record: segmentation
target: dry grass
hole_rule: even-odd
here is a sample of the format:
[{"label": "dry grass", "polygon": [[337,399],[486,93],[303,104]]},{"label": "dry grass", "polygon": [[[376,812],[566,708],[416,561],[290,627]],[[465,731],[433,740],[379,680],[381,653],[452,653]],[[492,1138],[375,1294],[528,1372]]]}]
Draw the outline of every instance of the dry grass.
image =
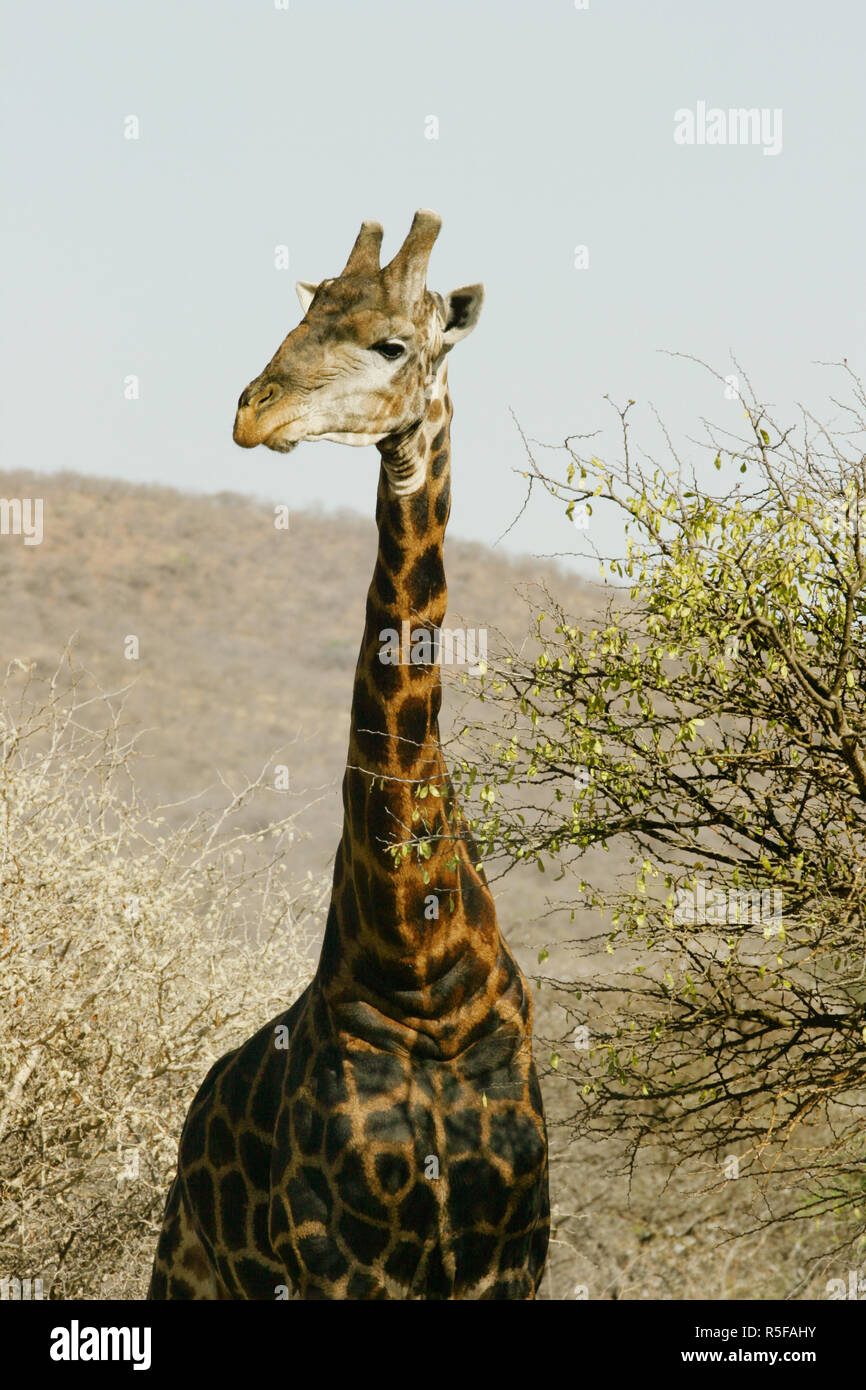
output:
[{"label": "dry grass", "polygon": [[85,679],[65,667],[48,683],[12,670],[0,700],[0,1127],[0,1265],[6,1278],[41,1279],[46,1297],[143,1297],[184,1113],[207,1068],[298,994],[312,973],[311,943],[329,886],[326,881],[293,882],[285,856],[295,834],[292,822],[273,823],[265,833],[237,829],[240,812],[267,794],[260,781],[229,792],[220,813],[195,814],[179,828],[167,829],[163,816],[141,804],[133,777],[134,747],[122,729],[122,702],[87,688]]}]

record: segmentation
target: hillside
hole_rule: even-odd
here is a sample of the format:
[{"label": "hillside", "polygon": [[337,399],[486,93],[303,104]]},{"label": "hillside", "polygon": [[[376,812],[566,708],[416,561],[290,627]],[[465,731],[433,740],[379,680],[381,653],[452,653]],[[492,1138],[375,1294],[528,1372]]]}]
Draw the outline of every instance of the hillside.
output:
[{"label": "hillside", "polygon": [[[0,538],[0,584],[4,598],[0,643],[2,668],[15,658],[47,672],[70,637],[76,636],[76,658],[109,689],[134,683],[127,705],[129,721],[142,730],[140,778],[147,792],[172,802],[212,785],[218,772],[232,783],[270,761],[289,764],[291,784],[286,803],[293,808],[317,800],[305,822],[310,832],[310,863],[322,864],[334,850],[339,824],[339,785],[345,761],[353,672],[363,625],[364,601],[375,558],[376,526],[354,515],[292,514],[288,530],[276,530],[272,508],[238,495],[190,496],[165,488],[136,486],[66,473],[57,475],[0,472],[0,496],[44,498],[44,539],[35,546],[14,535]],[[476,544],[448,542],[449,622],[520,633],[525,612],[514,585],[541,576],[553,578],[576,606],[585,607],[586,591],[554,569],[510,560]],[[138,637],[138,660],[125,658],[127,637]],[[450,711],[447,696],[441,726],[447,731]]]}]

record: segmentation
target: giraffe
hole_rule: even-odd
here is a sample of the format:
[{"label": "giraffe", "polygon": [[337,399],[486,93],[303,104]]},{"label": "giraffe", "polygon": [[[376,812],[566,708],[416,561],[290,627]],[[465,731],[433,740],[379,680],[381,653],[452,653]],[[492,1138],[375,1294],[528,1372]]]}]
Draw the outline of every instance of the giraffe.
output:
[{"label": "giraffe", "polygon": [[[478,284],[442,296],[426,289],[427,262],[442,220],[421,209],[395,257],[380,270],[381,225],[364,221],[341,276],[297,286],[304,317],[239,399],[233,435],[238,445],[289,452],[301,441],[322,438],[377,447],[381,458],[376,509],[378,549],[354,682],[348,756],[342,787],[344,818],[320,960],[312,983],[290,1008],[213,1066],[192,1103],[180,1139],[177,1172],[169,1193],[148,1296],[153,1299],[472,1299],[534,1299],[546,1258],[549,1230],[547,1140],[541,1094],[532,1054],[532,1004],[526,980],[499,932],[490,888],[449,777],[439,739],[440,664],[435,638],[446,612],[443,540],[450,507],[450,401],[446,353],[476,325],[484,294]],[[411,622],[412,652],[387,647],[386,632],[404,633]]]}]

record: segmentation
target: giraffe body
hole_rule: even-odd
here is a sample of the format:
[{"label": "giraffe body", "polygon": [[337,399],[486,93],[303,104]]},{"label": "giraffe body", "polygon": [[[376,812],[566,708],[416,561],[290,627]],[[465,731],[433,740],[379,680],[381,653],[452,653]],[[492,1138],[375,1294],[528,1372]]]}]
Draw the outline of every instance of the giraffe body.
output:
[{"label": "giraffe body", "polygon": [[[273,1299],[290,1286],[303,1298],[490,1298],[532,1298],[543,1267],[547,1241],[545,1198],[537,1179],[546,1162],[543,1128],[525,1110],[540,1114],[541,1102],[530,1059],[511,1053],[494,1035],[478,1042],[457,1060],[441,1063],[366,1044],[358,1038],[332,1034],[327,1008],[314,985],[291,1008],[212,1070],[195,1100],[184,1130],[179,1165],[183,1169],[171,1192],[151,1297]],[[291,1040],[287,1057],[274,1049],[275,1028],[288,1024]]]},{"label": "giraffe body", "polygon": [[[379,227],[365,222],[342,277],[299,289],[306,317],[240,399],[234,438],[287,451],[303,437],[378,444],[382,458],[377,504],[379,542],[354,686],[348,761],[343,783],[344,823],[319,967],[310,986],[292,1007],[212,1068],[187,1115],[151,1284],[153,1298],[273,1298],[290,1288],[302,1298],[533,1298],[544,1269],[549,1227],[547,1147],[542,1101],[531,1049],[532,1007],[527,985],[498,929],[493,901],[468,828],[457,803],[439,742],[440,672],[434,642],[448,602],[441,549],[450,506],[450,401],[445,354],[475,323],[482,296],[476,285],[442,298],[425,289],[426,261],[439,224],[434,214],[420,213],[394,262],[378,270]],[[385,637],[407,623],[432,639],[421,658],[388,659]]]}]

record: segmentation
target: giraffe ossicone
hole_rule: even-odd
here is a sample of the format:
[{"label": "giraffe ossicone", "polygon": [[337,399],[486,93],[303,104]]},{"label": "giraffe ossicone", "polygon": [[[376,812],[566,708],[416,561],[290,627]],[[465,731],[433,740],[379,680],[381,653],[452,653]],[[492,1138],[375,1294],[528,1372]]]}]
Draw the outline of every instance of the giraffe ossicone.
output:
[{"label": "giraffe ossicone", "polygon": [[442,297],[426,288],[427,263],[441,223],[436,213],[420,210],[394,259],[380,269],[381,225],[364,221],[342,274],[317,284],[298,283],[304,318],[239,398],[234,441],[287,452],[303,441],[322,439],[378,446],[381,458],[376,511],[379,541],[353,689],[348,757],[342,790],[344,817],[322,950],[314,980],[294,1004],[212,1068],[191,1105],[182,1134],[150,1286],[150,1298],[282,1299],[288,1286],[301,1298],[533,1299],[543,1272],[549,1236],[548,1157],[542,1098],[532,1054],[532,1004],[525,979],[499,931],[492,897],[472,836],[455,797],[438,736],[441,689],[437,642],[424,647],[433,656],[404,664],[382,663],[380,633],[404,626],[439,632],[447,603],[442,547],[450,506],[450,401],[446,355],[478,322],[484,288],[471,284]]}]

